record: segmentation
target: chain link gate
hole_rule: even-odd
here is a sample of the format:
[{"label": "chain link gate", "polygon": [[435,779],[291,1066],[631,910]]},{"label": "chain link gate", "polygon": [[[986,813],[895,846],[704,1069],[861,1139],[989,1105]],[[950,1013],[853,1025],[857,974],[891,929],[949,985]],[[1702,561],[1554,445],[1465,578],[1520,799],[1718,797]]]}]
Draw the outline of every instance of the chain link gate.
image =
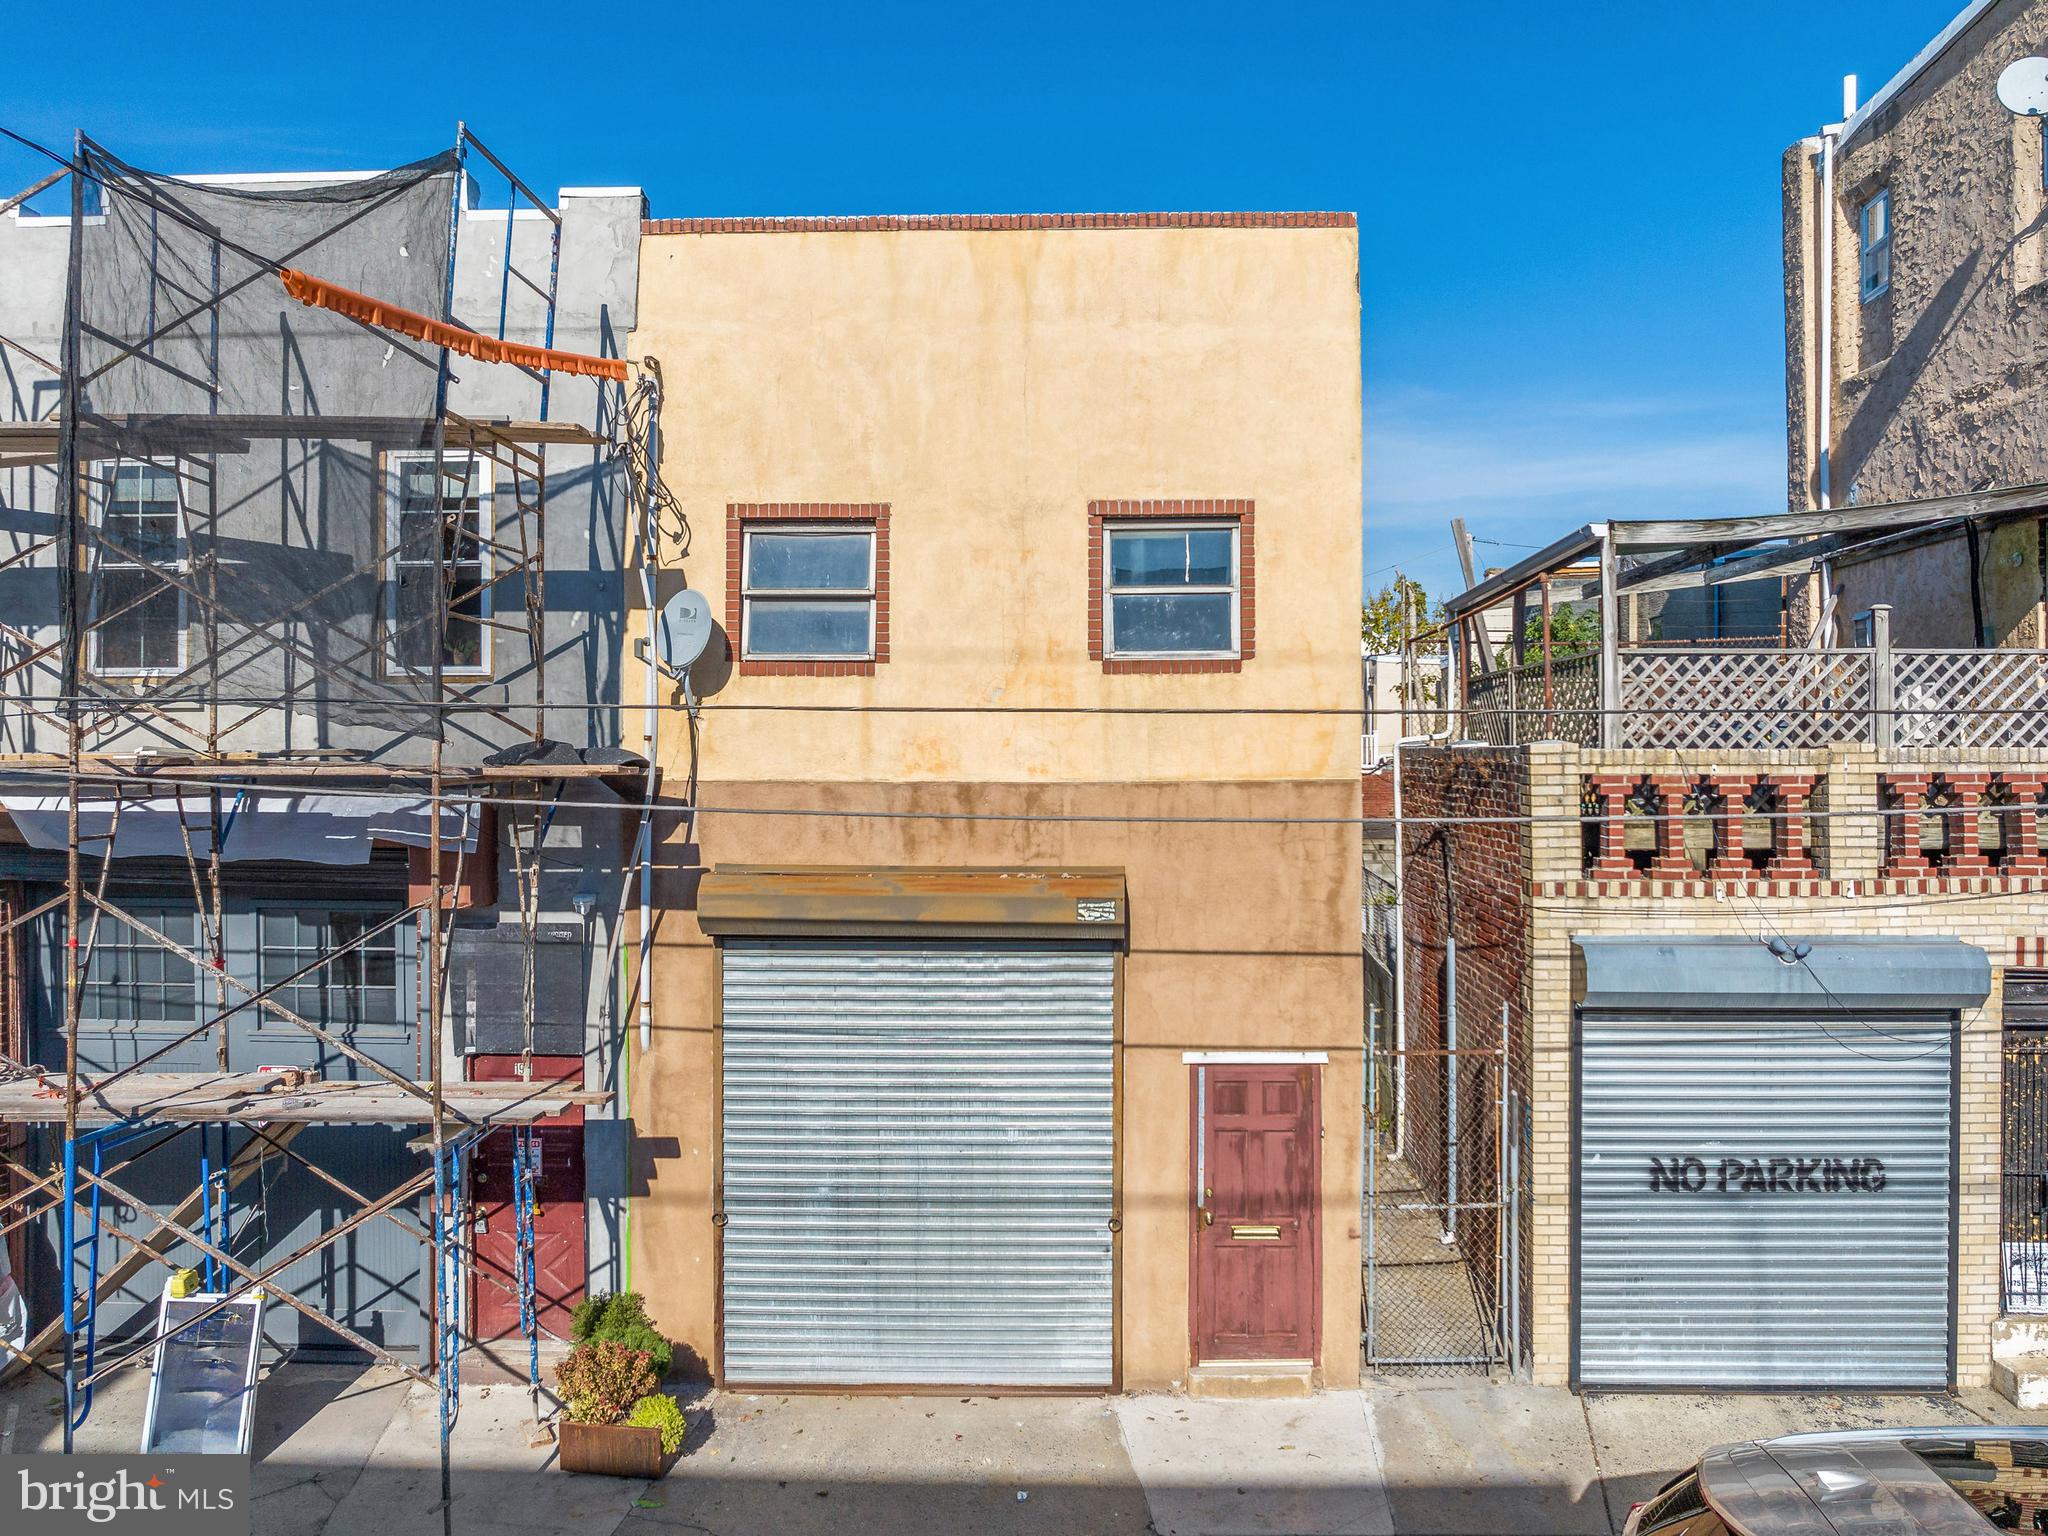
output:
[{"label": "chain link gate", "polygon": [[1362,1224],[1364,1273],[1363,1366],[1368,1373],[1435,1374],[1485,1373],[1523,1358],[1527,1223],[1522,1187],[1526,1163],[1526,1112],[1509,1073],[1509,1019],[1505,1008],[1487,1040],[1461,1045],[1453,1022],[1442,1045],[1416,1046],[1383,1039],[1376,1019],[1369,1031]]}]

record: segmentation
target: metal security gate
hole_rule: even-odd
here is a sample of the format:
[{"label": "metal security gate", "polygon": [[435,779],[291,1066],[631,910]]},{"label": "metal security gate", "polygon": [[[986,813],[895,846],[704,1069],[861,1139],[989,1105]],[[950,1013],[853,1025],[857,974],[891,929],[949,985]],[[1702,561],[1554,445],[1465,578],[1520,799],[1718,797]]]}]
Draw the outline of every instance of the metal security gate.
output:
[{"label": "metal security gate", "polygon": [[2003,1036],[2002,1309],[2006,1314],[2048,1314],[2048,1025],[2029,1021],[2015,1025],[2015,1012],[2038,1012],[2038,1003],[2030,1007],[2015,1000],[2019,987],[2009,972],[2006,983],[2006,1022]]},{"label": "metal security gate", "polygon": [[1942,1389],[1952,1381],[1955,1018],[1906,1015],[1628,1017],[1587,1012],[1582,1016],[1577,1167],[1577,1377],[1585,1387]]},{"label": "metal security gate", "polygon": [[1415,1045],[1396,1045],[1369,1014],[1364,1136],[1362,1366],[1369,1373],[1396,1375],[1483,1374],[1500,1365],[1519,1371],[1522,1361],[1527,1235],[1523,1155],[1524,1105],[1514,1083],[1509,1012],[1504,1007],[1496,1020],[1475,1022],[1446,1017]]},{"label": "metal security gate", "polygon": [[722,950],[722,1345],[724,1379],[735,1384],[1111,1385],[1113,1378],[1113,1227],[1115,1223],[1115,957],[1107,944],[729,939]]}]

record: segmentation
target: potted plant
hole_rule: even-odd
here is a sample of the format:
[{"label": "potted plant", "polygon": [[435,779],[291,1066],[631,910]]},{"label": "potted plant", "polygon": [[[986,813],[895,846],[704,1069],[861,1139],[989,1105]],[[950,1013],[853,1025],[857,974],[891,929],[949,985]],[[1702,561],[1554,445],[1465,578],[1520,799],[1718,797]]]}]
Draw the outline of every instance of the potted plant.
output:
[{"label": "potted plant", "polygon": [[672,1346],[647,1323],[642,1299],[633,1293],[593,1297],[578,1308],[571,1325],[576,1345],[557,1367],[557,1387],[564,1405],[559,1433],[560,1465],[564,1471],[628,1477],[659,1478],[682,1446],[687,1429],[680,1406],[658,1388],[672,1357]]},{"label": "potted plant", "polygon": [[673,1362],[673,1345],[656,1330],[647,1317],[643,1298],[635,1291],[594,1294],[576,1306],[571,1317],[571,1342],[615,1341],[648,1353],[657,1378],[666,1379]]}]

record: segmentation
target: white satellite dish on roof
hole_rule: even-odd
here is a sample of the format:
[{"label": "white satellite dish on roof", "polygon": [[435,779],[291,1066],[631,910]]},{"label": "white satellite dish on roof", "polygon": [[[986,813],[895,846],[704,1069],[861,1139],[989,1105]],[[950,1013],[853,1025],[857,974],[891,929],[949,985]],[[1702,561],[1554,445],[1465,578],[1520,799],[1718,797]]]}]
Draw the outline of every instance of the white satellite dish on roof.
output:
[{"label": "white satellite dish on roof", "polygon": [[2048,57],[2030,56],[2015,60],[2000,73],[1996,88],[1998,99],[2009,111],[2017,115],[2030,117],[2048,115]]},{"label": "white satellite dish on roof", "polygon": [[657,619],[654,636],[656,657],[663,670],[676,678],[686,674],[707,648],[712,634],[713,623],[709,599],[693,589],[685,589],[676,593],[663,604]]}]

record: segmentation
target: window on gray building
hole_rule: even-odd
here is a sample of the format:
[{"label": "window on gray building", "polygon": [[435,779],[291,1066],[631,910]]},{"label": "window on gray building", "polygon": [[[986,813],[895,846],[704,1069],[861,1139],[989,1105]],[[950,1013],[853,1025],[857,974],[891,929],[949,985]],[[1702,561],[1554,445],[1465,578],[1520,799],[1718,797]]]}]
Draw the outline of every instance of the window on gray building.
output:
[{"label": "window on gray building", "polygon": [[387,522],[387,618],[391,664],[409,671],[430,672],[435,664],[435,579],[437,563],[446,595],[446,623],[439,637],[442,673],[477,676],[490,673],[490,551],[492,490],[486,462],[468,454],[446,454],[441,461],[442,485],[437,503],[434,454],[396,455],[391,462]]},{"label": "window on gray building", "polygon": [[91,605],[93,669],[105,675],[132,676],[178,671],[185,663],[185,594],[168,574],[184,570],[183,510],[176,469],[152,463],[123,462],[113,467],[102,510]]},{"label": "window on gray building", "polygon": [[1889,206],[1889,191],[1879,191],[1861,206],[1858,216],[1860,247],[1860,289],[1862,298],[1866,303],[1884,294],[1890,286],[1892,234]]},{"label": "window on gray building", "polygon": [[[191,963],[139,930],[110,919],[98,925],[80,992],[80,1019],[87,1028],[159,1029],[194,1022],[197,975]],[[135,917],[189,949],[195,944],[195,918],[191,910],[136,907]]]},{"label": "window on gray building", "polygon": [[[277,989],[278,1003],[302,1017],[333,1029],[394,1029],[407,1024],[412,997],[408,936],[401,925],[374,932],[388,915],[379,911],[270,909],[258,914],[258,986]],[[274,1021],[262,1017],[257,1023],[267,1026]]]}]

